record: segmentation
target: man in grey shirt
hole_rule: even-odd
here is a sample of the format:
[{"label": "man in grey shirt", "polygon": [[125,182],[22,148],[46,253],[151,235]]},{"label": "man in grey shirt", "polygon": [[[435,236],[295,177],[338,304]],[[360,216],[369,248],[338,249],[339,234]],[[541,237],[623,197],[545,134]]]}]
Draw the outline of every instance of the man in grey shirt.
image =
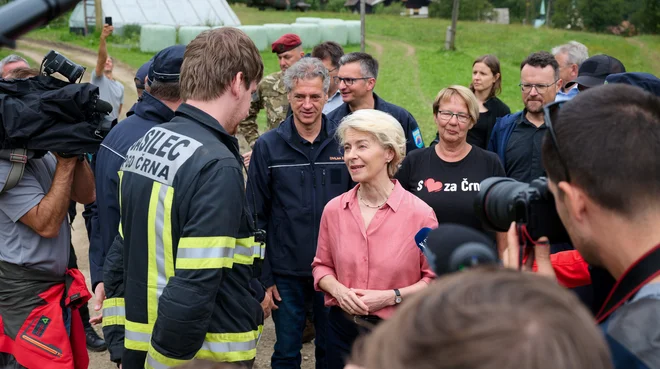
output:
[{"label": "man in grey shirt", "polygon": [[[79,161],[77,157],[71,158],[64,158],[48,153],[43,157],[29,159],[21,179],[15,187],[0,193],[0,280],[0,317],[4,317],[16,308],[3,303],[18,298],[28,299],[32,296],[21,296],[25,291],[15,287],[23,282],[16,279],[17,274],[6,272],[12,270],[22,270],[24,276],[34,275],[34,279],[30,283],[37,283],[44,274],[51,276],[55,279],[65,274],[68,265],[71,237],[67,217],[67,212],[70,200],[85,203],[93,202],[95,198],[94,181],[93,174],[87,161]],[[12,164],[5,160],[0,160],[0,188],[3,188]],[[15,363],[11,368],[21,368],[9,353],[0,353],[0,363]]]},{"label": "man in grey shirt", "polygon": [[113,78],[113,64],[114,60],[108,55],[106,43],[106,39],[113,32],[113,27],[106,24],[103,28],[101,35],[96,67],[92,74],[90,83],[99,87],[99,97],[112,105],[113,109],[109,116],[114,120],[120,116],[122,110],[124,99],[124,87],[122,83]]}]

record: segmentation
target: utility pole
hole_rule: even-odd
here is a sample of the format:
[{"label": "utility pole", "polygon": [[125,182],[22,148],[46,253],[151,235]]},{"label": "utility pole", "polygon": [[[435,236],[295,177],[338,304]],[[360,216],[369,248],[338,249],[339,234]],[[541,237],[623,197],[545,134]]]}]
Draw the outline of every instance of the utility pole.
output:
[{"label": "utility pole", "polygon": [[102,0],[94,0],[95,10],[95,24],[97,32],[101,32],[103,28],[103,19]]},{"label": "utility pole", "polygon": [[445,47],[446,50],[455,50],[455,40],[457,23],[459,10],[459,0],[453,0],[452,18],[452,22],[451,26],[447,28]]},{"label": "utility pole", "polygon": [[360,10],[361,32],[361,52],[367,52],[365,51],[366,45],[365,46],[366,25],[365,27],[366,19],[365,20],[366,7],[365,0],[360,0]]},{"label": "utility pole", "polygon": [[547,0],[546,17],[546,26],[549,28],[551,28],[551,8],[552,0]]}]

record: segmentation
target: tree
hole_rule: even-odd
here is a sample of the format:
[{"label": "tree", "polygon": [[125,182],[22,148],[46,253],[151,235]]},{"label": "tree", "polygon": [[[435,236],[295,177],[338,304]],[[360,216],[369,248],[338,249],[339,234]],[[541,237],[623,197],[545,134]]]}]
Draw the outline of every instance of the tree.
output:
[{"label": "tree", "polygon": [[[578,9],[586,29],[591,31],[602,32],[607,30],[607,27],[619,25],[624,19],[628,5],[625,0],[582,0],[578,2]],[[650,0],[654,1],[658,0]]]},{"label": "tree", "polygon": [[638,10],[631,16],[631,21],[635,26],[639,28],[640,32],[658,34],[660,33],[660,2],[657,0],[641,0],[636,8]]}]

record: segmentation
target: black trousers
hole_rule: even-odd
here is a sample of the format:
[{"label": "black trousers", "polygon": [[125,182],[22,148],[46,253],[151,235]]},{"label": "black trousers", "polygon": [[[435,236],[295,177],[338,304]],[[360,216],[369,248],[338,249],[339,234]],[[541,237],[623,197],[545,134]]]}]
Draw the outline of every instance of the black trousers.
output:
[{"label": "black trousers", "polygon": [[363,327],[348,319],[345,312],[340,307],[332,306],[329,311],[327,326],[326,355],[327,369],[343,369],[350,356],[353,344],[358,337],[369,334],[371,329]]}]

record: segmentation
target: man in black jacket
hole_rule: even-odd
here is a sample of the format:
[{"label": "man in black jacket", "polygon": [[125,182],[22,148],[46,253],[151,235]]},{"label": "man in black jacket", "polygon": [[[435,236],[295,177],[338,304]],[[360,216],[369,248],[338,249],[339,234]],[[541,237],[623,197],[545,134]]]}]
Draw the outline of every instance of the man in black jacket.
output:
[{"label": "man in black jacket", "polygon": [[[179,80],[181,66],[186,46],[178,45],[164,49],[157,54],[149,69],[147,86],[140,101],[135,106],[134,113],[114,127],[104,140],[96,156],[95,166],[97,197],[97,226],[93,227],[89,251],[92,286],[96,299],[95,310],[99,311],[103,305],[105,318],[103,325],[104,335],[107,341],[112,361],[120,362],[123,349],[123,316],[119,317],[117,306],[123,306],[123,294],[118,294],[119,289],[115,282],[123,283],[122,278],[110,281],[112,285],[105,287],[103,273],[104,265],[114,239],[118,232],[120,218],[118,192],[118,172],[126,157],[126,153],[130,146],[154,126],[171,120],[174,116],[174,112],[181,103]],[[112,254],[120,260],[110,260],[122,265],[121,252]],[[94,317],[93,321],[98,322],[104,316]],[[106,293],[110,294],[105,302]]]},{"label": "man in black jacket", "polygon": [[334,137],[336,125],[322,114],[330,81],[328,72],[320,60],[313,58],[304,58],[288,69],[284,76],[284,82],[293,113],[274,130],[268,131],[255,144],[248,176],[247,193],[249,206],[256,206],[259,228],[267,230],[267,251],[261,281],[268,288],[264,302],[272,301],[264,307],[267,315],[272,309],[277,338],[270,366],[275,369],[300,367],[303,330],[305,323],[305,299],[311,297],[314,302],[314,321],[316,333],[316,368],[325,368],[325,350],[326,312],[322,293],[314,291],[311,264],[316,252],[316,243],[322,210],[328,201],[349,189],[351,184],[338,144]]},{"label": "man in black jacket", "polygon": [[406,148],[407,152],[424,147],[423,139],[418,124],[412,115],[403,108],[385,101],[374,93],[379,67],[377,60],[367,53],[354,52],[345,55],[340,58],[338,75],[334,77],[335,81],[339,88],[344,103],[327,115],[329,119],[338,123],[346,116],[357,110],[364,109],[375,109],[392,115],[402,125],[407,141]]}]

